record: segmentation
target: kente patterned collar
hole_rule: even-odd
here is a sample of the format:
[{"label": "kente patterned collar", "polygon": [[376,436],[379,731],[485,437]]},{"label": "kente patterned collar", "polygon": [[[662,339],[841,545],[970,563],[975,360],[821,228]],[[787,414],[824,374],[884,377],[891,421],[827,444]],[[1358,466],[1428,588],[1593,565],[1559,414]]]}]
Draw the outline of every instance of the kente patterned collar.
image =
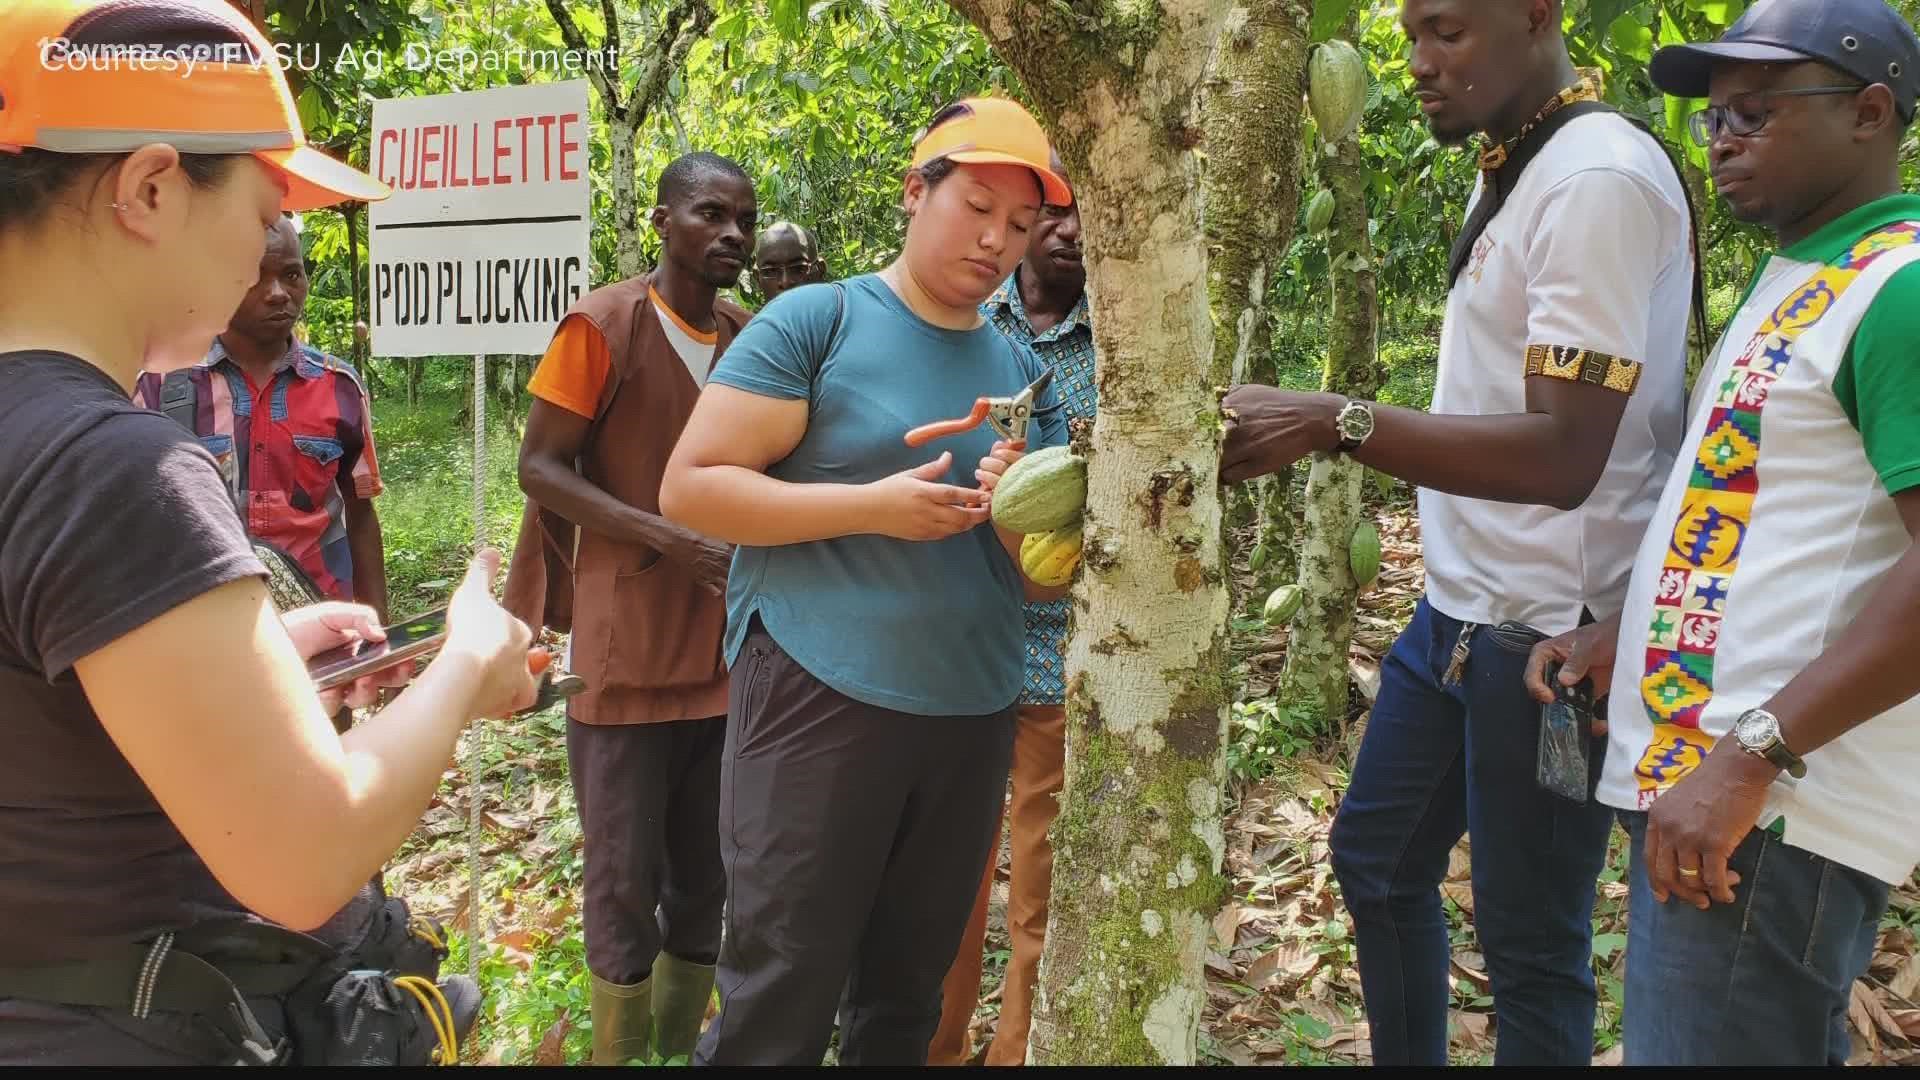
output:
[{"label": "kente patterned collar", "polygon": [[1483,173],[1490,174],[1504,165],[1512,149],[1544,121],[1562,108],[1580,101],[1598,101],[1601,97],[1601,86],[1597,74],[1583,72],[1575,84],[1562,90],[1550,100],[1511,138],[1503,142],[1489,145],[1483,136],[1478,166]]}]

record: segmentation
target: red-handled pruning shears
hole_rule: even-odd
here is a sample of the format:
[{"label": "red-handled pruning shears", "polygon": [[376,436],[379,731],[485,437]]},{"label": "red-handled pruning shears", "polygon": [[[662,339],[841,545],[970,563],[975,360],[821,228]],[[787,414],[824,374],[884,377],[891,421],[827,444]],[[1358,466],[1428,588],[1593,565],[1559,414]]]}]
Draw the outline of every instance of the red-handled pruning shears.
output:
[{"label": "red-handled pruning shears", "polygon": [[936,439],[972,431],[984,421],[990,425],[1017,450],[1025,449],[1025,431],[1034,414],[1033,400],[1049,386],[1054,371],[1050,368],[1016,396],[996,398],[981,397],[977,399],[970,413],[965,417],[931,423],[910,430],[904,438],[908,446],[920,447]]}]

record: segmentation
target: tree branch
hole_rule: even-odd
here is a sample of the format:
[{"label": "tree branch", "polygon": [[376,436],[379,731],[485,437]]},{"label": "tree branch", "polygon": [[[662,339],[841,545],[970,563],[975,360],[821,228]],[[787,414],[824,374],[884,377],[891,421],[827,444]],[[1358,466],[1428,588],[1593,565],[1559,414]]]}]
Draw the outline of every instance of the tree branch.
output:
[{"label": "tree branch", "polygon": [[[582,54],[590,51],[582,34],[566,6],[566,0],[545,0],[547,9],[559,28],[563,40],[571,51]],[[616,118],[624,111],[618,95],[618,87],[607,78],[600,65],[586,65],[588,77],[602,98],[611,118]],[[602,0],[607,3],[609,40],[617,43],[617,22],[613,17],[610,0]]]},{"label": "tree branch", "polygon": [[712,23],[714,14],[708,0],[681,0],[668,10],[662,20],[661,28],[629,101],[630,114],[626,118],[636,131],[647,119],[652,107],[660,98],[672,73],[681,68],[693,44],[703,36]]},{"label": "tree branch", "polygon": [[620,52],[621,40],[619,25],[619,17],[613,0],[600,0],[606,29],[606,45],[613,56],[617,58]]}]

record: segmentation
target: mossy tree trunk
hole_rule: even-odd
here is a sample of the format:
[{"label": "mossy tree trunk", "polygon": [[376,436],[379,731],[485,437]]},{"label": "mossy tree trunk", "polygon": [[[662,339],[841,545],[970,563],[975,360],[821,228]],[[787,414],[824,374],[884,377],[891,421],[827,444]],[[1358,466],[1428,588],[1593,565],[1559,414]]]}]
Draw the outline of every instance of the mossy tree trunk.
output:
[{"label": "mossy tree trunk", "polygon": [[1034,1009],[1029,1058],[1041,1064],[1193,1064],[1196,1059],[1210,921],[1222,899],[1227,604],[1218,477],[1220,398],[1228,358],[1213,353],[1196,149],[1202,136],[1195,98],[1229,0],[953,0],[1021,76],[1075,180],[1082,212],[1102,406],[1080,449],[1090,458],[1085,552],[1067,655],[1068,755],[1061,813],[1052,835],[1055,858],[1047,943]]},{"label": "mossy tree trunk", "polygon": [[[1227,358],[1230,382],[1272,381],[1274,369],[1265,297],[1275,267],[1284,262],[1299,208],[1300,140],[1311,7],[1307,0],[1236,0],[1225,18],[1205,87],[1203,117],[1206,157],[1203,218],[1207,248],[1215,356]],[[1292,562],[1282,527],[1287,518],[1271,511],[1283,500],[1288,478],[1283,473],[1230,491],[1228,518],[1231,528],[1258,521],[1250,557],[1261,585]]]},{"label": "mossy tree trunk", "polygon": [[[1364,468],[1345,455],[1316,454],[1312,458],[1296,560],[1304,600],[1292,622],[1280,693],[1282,703],[1334,732],[1344,722],[1348,699],[1347,660],[1353,633],[1358,587],[1349,565],[1350,542],[1360,517]],[[1321,176],[1337,201],[1330,239],[1332,306],[1323,388],[1368,401],[1377,395],[1382,379],[1377,359],[1377,280],[1368,228],[1367,177],[1356,133],[1323,150]]]}]

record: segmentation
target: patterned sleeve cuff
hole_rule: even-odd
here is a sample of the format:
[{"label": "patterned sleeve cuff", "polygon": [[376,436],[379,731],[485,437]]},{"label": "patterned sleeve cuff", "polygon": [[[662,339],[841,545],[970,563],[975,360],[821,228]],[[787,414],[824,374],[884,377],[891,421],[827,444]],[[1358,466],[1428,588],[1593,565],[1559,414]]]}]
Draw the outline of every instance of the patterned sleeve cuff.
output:
[{"label": "patterned sleeve cuff", "polygon": [[1566,346],[1534,344],[1527,348],[1525,370],[1527,376],[1540,376],[1601,386],[1627,395],[1632,394],[1641,376],[1642,366],[1639,362],[1617,358],[1589,350]]}]

